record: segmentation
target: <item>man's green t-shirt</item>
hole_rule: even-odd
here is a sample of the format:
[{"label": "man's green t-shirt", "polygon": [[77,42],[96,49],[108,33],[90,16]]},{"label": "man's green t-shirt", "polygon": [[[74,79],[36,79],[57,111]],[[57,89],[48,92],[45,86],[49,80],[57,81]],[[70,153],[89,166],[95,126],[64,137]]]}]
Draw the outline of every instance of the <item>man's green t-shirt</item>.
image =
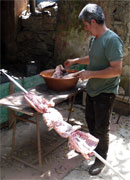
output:
[{"label": "man's green t-shirt", "polygon": [[[92,38],[90,42],[89,55],[90,62],[88,66],[88,70],[93,71],[103,70],[104,69],[110,66],[110,62],[113,61],[115,61],[122,60],[123,56],[123,43],[117,34],[112,31],[109,28],[101,37],[96,39],[95,37]],[[120,77],[115,77],[113,78],[105,79],[95,78],[89,79],[86,87],[87,89],[87,93],[91,96],[93,97],[98,95],[101,93],[112,93],[117,94],[118,92],[118,88],[120,80]]]}]

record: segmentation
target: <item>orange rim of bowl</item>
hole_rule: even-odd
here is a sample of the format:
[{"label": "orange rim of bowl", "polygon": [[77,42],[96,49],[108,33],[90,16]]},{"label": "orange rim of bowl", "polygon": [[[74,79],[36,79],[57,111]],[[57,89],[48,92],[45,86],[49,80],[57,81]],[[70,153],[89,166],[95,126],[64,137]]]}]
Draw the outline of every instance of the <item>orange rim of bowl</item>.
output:
[{"label": "orange rim of bowl", "polygon": [[[54,79],[54,80],[59,80],[59,81],[65,80],[66,81],[66,80],[70,80],[70,79],[80,79],[78,77],[69,78],[69,79],[62,79],[62,78],[61,79],[60,78],[58,79],[58,78],[52,78],[51,76],[53,75],[49,76],[44,75],[46,74],[46,72],[49,72],[49,71],[52,72],[52,74],[54,73],[54,69],[45,70],[45,71],[43,71],[40,73],[40,76],[42,76],[43,78]],[[72,74],[74,72],[74,70],[71,71]],[[75,70],[75,72],[78,72]],[[70,72],[70,71],[69,72]]]}]

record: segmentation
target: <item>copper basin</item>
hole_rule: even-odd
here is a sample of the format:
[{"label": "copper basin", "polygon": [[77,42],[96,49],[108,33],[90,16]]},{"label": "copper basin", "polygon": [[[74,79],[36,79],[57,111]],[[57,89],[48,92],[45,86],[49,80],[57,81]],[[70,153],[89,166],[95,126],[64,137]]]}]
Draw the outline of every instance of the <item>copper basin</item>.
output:
[{"label": "copper basin", "polygon": [[[60,79],[52,78],[51,76],[53,75],[54,71],[54,69],[51,69],[43,71],[39,74],[44,78],[44,79],[48,87],[53,90],[58,91],[64,91],[72,89],[77,83],[79,78],[78,77],[74,77],[67,79]],[[75,70],[69,70],[66,72],[71,73],[78,72]]]}]

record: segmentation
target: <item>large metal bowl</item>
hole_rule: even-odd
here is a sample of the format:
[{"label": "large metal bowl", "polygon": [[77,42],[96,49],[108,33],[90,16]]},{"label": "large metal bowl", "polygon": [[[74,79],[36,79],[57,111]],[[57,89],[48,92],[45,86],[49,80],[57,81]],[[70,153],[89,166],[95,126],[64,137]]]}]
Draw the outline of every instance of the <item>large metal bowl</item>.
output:
[{"label": "large metal bowl", "polygon": [[[79,79],[78,77],[74,77],[67,79],[58,79],[50,77],[53,75],[53,74],[55,70],[54,69],[51,69],[43,71],[39,74],[44,78],[44,79],[48,87],[53,90],[58,91],[64,91],[72,89],[77,83]],[[73,70],[69,70],[68,73],[73,73],[78,71]]]}]

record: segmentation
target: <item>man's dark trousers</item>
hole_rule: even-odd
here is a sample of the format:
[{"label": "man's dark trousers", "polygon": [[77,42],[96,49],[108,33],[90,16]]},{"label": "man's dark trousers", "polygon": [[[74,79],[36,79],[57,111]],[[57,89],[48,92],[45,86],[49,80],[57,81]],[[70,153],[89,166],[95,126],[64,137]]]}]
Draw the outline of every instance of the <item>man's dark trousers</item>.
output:
[{"label": "man's dark trousers", "polygon": [[105,159],[107,158],[107,155],[109,143],[109,131],[110,117],[113,105],[115,98],[115,94],[111,93],[102,93],[97,96],[93,97],[92,97],[87,94],[86,101],[86,108],[85,112],[87,124],[88,124],[88,128],[90,133],[91,134],[99,139],[99,141],[98,145],[95,150],[95,151]]}]

